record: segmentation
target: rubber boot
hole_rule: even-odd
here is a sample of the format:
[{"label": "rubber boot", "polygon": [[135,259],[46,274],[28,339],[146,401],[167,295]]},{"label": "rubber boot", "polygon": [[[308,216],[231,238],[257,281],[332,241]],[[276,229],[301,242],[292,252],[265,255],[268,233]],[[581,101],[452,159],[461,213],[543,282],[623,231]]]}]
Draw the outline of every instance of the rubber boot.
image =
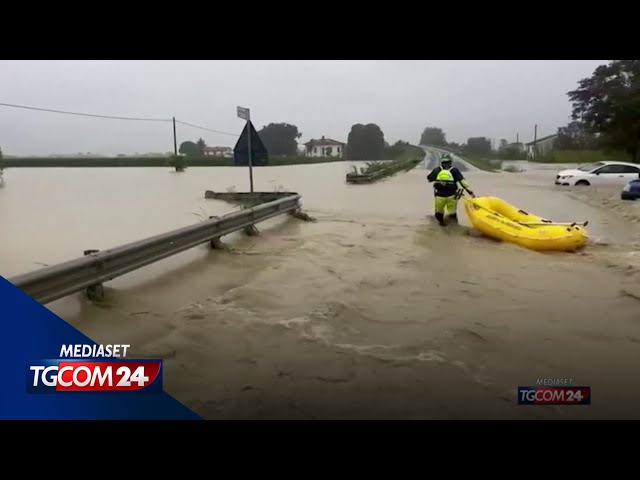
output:
[{"label": "rubber boot", "polygon": [[435,214],[435,218],[437,219],[440,226],[444,226],[446,225],[444,221],[444,213],[440,213],[436,212]]}]

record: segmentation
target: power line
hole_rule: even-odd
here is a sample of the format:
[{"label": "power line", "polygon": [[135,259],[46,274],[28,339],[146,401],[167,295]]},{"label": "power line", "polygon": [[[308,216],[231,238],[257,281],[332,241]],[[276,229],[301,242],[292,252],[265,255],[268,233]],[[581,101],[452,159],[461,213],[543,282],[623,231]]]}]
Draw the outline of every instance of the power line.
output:
[{"label": "power line", "polygon": [[[124,120],[135,121],[164,122],[172,122],[172,119],[145,118],[133,117],[115,116],[74,112],[36,107],[4,103],[0,103],[0,106],[47,112],[63,114],[98,118]],[[175,119],[176,123],[195,128],[215,133],[237,137],[240,135],[232,133],[221,131],[197,125]]]},{"label": "power line", "polygon": [[233,136],[238,137],[239,135],[237,134],[221,131],[216,130],[205,127],[200,126],[181,121],[176,119],[176,123],[178,123],[195,128],[196,128],[208,131],[215,133]]},{"label": "power line", "polygon": [[4,106],[8,107],[25,109],[72,115],[81,116],[124,120],[139,121],[162,122],[171,122],[171,119],[143,118],[128,117],[103,115],[64,111],[60,110],[49,109],[4,103],[0,103],[0,106]]}]

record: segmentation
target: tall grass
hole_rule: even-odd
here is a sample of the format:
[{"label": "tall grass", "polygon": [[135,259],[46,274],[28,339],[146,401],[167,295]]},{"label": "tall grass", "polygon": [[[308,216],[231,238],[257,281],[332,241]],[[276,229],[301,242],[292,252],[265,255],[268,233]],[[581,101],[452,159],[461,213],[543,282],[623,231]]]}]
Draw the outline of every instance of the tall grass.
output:
[{"label": "tall grass", "polygon": [[620,151],[581,150],[553,150],[546,155],[535,159],[532,161],[543,163],[572,163],[583,164],[594,163],[600,161],[617,161],[632,162],[631,156],[624,152]]},{"label": "tall grass", "polygon": [[461,158],[474,166],[485,171],[494,172],[499,171],[502,166],[502,160],[496,159],[491,159],[479,157],[465,156]]}]

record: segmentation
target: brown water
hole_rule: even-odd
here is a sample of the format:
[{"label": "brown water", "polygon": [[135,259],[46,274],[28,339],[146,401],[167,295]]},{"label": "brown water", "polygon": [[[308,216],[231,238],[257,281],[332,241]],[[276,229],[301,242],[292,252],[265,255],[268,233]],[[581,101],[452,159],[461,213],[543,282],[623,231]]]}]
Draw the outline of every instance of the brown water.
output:
[{"label": "brown water", "polygon": [[[206,418],[640,418],[640,388],[635,380],[640,370],[640,293],[634,264],[640,239],[640,225],[572,197],[552,185],[554,171],[529,171],[520,175],[465,172],[476,194],[498,195],[524,209],[559,221],[588,220],[593,243],[581,254],[541,254],[476,236],[461,210],[461,226],[443,229],[432,223],[432,196],[422,168],[373,185],[349,185],[344,182],[350,163],[256,169],[256,190],[301,192],[305,210],[319,220],[314,224],[283,217],[259,225],[263,235],[254,239],[235,234],[224,239],[234,250],[214,251],[202,246],[107,283],[107,302],[97,307],[78,294],[47,305],[98,343],[131,343],[131,355],[165,358],[165,386],[171,394]],[[105,249],[236,209],[223,202],[203,199],[205,190],[247,190],[247,170],[232,168],[192,168],[180,175],[165,169],[16,169],[5,172],[6,184],[0,191],[0,273],[7,277],[81,255],[85,248]],[[516,386],[535,384],[537,378],[573,378],[575,384],[593,386],[593,405],[586,407],[517,407]]]}]

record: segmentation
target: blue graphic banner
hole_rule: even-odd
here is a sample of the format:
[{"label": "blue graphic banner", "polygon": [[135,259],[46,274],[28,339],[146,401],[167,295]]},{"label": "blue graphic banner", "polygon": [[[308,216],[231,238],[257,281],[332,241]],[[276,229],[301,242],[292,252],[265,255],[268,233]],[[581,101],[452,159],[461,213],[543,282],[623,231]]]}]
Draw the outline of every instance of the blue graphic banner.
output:
[{"label": "blue graphic banner", "polygon": [[[59,358],[62,345],[96,345],[96,343],[2,277],[0,277],[0,379],[2,383],[0,399],[0,419],[33,420],[195,420],[202,419],[162,389],[162,361],[145,359],[136,360],[120,358]],[[35,387],[47,387],[51,393],[42,395],[32,393]],[[54,361],[37,359],[58,359]]]}]

